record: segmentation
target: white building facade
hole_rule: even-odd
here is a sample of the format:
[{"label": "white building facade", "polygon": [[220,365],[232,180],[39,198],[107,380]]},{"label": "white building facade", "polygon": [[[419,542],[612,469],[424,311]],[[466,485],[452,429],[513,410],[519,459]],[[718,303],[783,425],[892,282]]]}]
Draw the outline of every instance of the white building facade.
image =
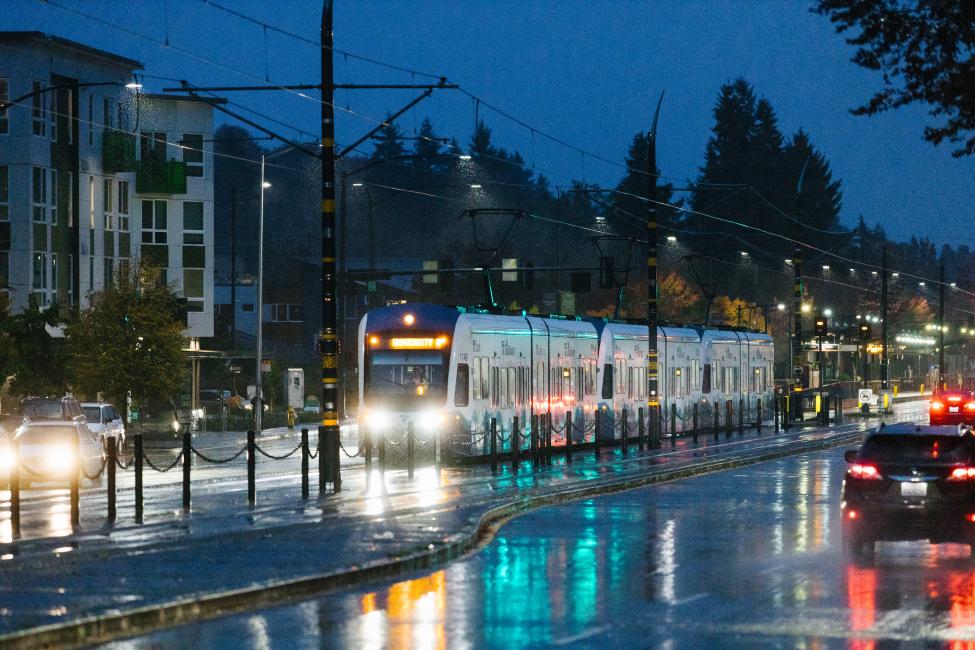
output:
[{"label": "white building facade", "polygon": [[200,338],[213,336],[213,153],[208,141],[213,133],[212,107],[196,100],[147,95],[131,87],[139,62],[40,32],[0,32],[0,102],[31,96],[0,114],[0,282],[7,290],[12,312],[32,305],[86,308],[89,294],[103,289],[134,260],[160,267],[167,282],[187,299],[187,337]]}]

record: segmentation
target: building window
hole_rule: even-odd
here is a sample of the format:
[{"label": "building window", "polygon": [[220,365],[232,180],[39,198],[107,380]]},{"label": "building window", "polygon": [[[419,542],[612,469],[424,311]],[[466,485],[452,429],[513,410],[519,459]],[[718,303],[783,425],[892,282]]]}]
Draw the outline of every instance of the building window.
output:
[{"label": "building window", "polygon": [[5,251],[0,251],[0,291],[9,291],[9,252]]},{"label": "building window", "polygon": [[104,228],[107,232],[113,230],[114,218],[113,209],[114,205],[113,194],[114,180],[106,177],[103,181],[103,201],[104,223]]},{"label": "building window", "polygon": [[166,143],[167,141],[165,132],[148,132],[142,131],[140,141],[140,159],[143,161],[166,161]]},{"label": "building window", "polygon": [[46,221],[47,193],[47,170],[41,167],[33,167],[33,174],[32,213],[33,221],[42,223]]},{"label": "building window", "polygon": [[129,228],[129,181],[120,181],[118,183],[118,229],[123,232],[128,232]]},{"label": "building window", "polygon": [[186,175],[190,177],[202,177],[204,174],[203,165],[204,161],[203,144],[203,138],[202,134],[184,134],[182,142],[183,148],[183,160],[186,164]]},{"label": "building window", "polygon": [[3,164],[0,168],[0,221],[9,221],[9,167]]},{"label": "building window", "polygon": [[204,245],[203,206],[203,202],[187,202],[182,203],[183,211],[183,243],[189,245]]},{"label": "building window", "polygon": [[303,306],[298,304],[270,304],[270,322],[303,322]]},{"label": "building window", "polygon": [[[0,76],[0,102],[5,102],[9,100],[9,79]],[[0,112],[0,134],[7,134],[9,129],[9,118],[6,110]]]},{"label": "building window", "polygon": [[73,195],[74,185],[73,172],[68,172],[67,191],[67,224],[70,228],[74,226],[74,206]]},{"label": "building window", "polygon": [[112,126],[111,115],[112,117],[112,106],[111,99],[106,97],[107,98],[103,98],[103,125],[106,129],[110,129]]},{"label": "building window", "polygon": [[200,312],[204,311],[204,275],[205,271],[202,269],[184,269],[183,274],[183,294],[187,301],[188,312]]},{"label": "building window", "polygon": [[58,204],[58,171],[55,169],[50,169],[50,222],[52,225],[56,225],[58,220],[57,214]]},{"label": "building window", "polygon": [[[89,211],[89,229],[93,230],[95,226],[95,216],[94,218],[95,210],[95,187],[94,176],[89,176],[89,199],[88,203]],[[93,254],[92,250],[89,254]]]},{"label": "building window", "polygon": [[53,142],[57,142],[57,126],[58,104],[57,100],[61,90],[56,90],[51,92],[50,91],[47,109],[46,113],[49,121],[50,139]]},{"label": "building window", "polygon": [[242,303],[241,306],[241,311],[244,312],[253,312],[254,310],[254,304],[252,303]]},{"label": "building window", "polygon": [[42,83],[34,80],[33,85],[33,92],[35,93],[32,98],[32,131],[35,136],[45,137],[46,133],[46,116],[45,112],[46,100],[46,93],[42,92]]},{"label": "building window", "polygon": [[163,200],[142,200],[142,231],[141,242],[151,244],[167,244],[167,202]]},{"label": "building window", "polygon": [[94,118],[94,97],[90,93],[88,96],[88,118],[87,122],[88,138],[89,147],[94,145],[94,127],[95,123]]},{"label": "building window", "polygon": [[65,101],[66,111],[67,137],[67,144],[73,144],[74,140],[74,119],[73,106],[74,92],[70,88],[66,90],[66,103]]},{"label": "building window", "polygon": [[[47,254],[43,252],[34,252],[33,257],[32,289],[34,293],[40,293],[47,289]],[[40,304],[46,304],[45,301]]]},{"label": "building window", "polygon": [[49,253],[51,266],[50,273],[50,287],[52,294],[56,296],[58,289],[58,257],[56,253]]}]

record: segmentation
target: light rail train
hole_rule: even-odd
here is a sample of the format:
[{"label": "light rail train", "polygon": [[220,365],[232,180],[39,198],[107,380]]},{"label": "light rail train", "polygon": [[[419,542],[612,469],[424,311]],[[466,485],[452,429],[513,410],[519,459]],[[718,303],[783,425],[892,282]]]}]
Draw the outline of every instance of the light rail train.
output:
[{"label": "light rail train", "polygon": [[[508,449],[514,418],[518,418],[520,435],[525,436],[533,415],[551,416],[553,431],[564,432],[567,413],[571,413],[573,442],[593,441],[595,413],[600,410],[602,435],[610,439],[619,428],[619,414],[627,411],[631,435],[635,435],[637,411],[647,403],[647,326],[598,318],[494,314],[468,308],[406,302],[373,310],[361,319],[358,332],[359,396],[360,421],[374,443],[382,437],[393,444],[404,439],[410,422],[421,445],[435,439],[444,450],[465,455],[487,453],[490,421],[496,417],[504,449]],[[678,414],[677,431],[689,428],[692,404],[700,401],[707,413],[715,402],[732,400],[736,412],[742,398],[750,411],[760,398],[766,406],[772,398],[773,341],[769,335],[740,329],[720,330],[689,326],[658,326],[659,395],[665,418],[674,404]],[[555,444],[564,444],[564,433],[558,434]]]}]

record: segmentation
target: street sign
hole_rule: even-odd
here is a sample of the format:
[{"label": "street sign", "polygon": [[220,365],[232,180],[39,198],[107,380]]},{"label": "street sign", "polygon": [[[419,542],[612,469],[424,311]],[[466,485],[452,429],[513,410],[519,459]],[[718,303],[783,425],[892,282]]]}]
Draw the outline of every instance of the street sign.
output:
[{"label": "street sign", "polygon": [[874,393],[872,389],[858,389],[858,402],[861,404],[866,404],[872,406],[877,406],[877,397]]},{"label": "street sign", "polygon": [[262,373],[270,373],[272,369],[272,361],[269,359],[262,359],[261,364],[261,369]]},{"label": "street sign", "polygon": [[242,367],[239,365],[231,365],[228,367],[228,371],[233,374],[238,374],[242,371]]}]

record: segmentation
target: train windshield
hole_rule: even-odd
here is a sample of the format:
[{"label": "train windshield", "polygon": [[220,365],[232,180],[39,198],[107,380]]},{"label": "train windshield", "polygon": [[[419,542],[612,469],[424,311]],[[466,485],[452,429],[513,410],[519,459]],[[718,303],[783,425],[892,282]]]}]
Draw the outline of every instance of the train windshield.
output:
[{"label": "train windshield", "polygon": [[367,372],[365,378],[365,388],[366,396],[372,404],[384,403],[403,408],[430,402],[442,401],[446,398],[447,366],[444,353],[437,351],[412,351],[378,350],[370,353],[367,363]]}]

